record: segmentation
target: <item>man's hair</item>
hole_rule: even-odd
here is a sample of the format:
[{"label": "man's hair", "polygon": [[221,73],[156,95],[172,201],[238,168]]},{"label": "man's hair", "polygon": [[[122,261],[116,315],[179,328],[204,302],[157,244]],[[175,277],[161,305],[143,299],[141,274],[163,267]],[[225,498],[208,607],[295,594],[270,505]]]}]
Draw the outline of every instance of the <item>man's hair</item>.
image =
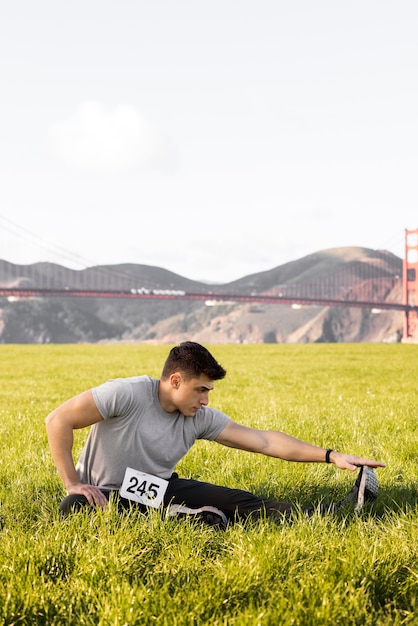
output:
[{"label": "man's hair", "polygon": [[226,370],[220,365],[206,348],[199,344],[191,341],[185,341],[171,349],[162,370],[161,379],[167,379],[173,373],[178,371],[182,373],[186,379],[197,378],[202,374],[206,375],[210,380],[219,380],[224,378],[226,374]]}]

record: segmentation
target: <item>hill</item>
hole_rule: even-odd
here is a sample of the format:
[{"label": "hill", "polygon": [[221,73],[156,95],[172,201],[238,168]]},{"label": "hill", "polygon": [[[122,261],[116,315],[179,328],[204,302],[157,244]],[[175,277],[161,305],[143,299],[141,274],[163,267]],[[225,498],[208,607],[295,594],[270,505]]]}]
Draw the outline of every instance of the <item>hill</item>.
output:
[{"label": "hill", "polygon": [[[349,299],[367,300],[377,294],[382,301],[400,301],[402,260],[388,252],[356,247],[347,247],[321,251],[264,272],[252,274],[227,284],[211,285],[210,289],[218,293],[263,293],[269,295],[291,294],[297,288],[299,293],[312,293],[318,281],[328,280],[330,298],[341,298],[341,275],[345,276],[347,307],[298,307],[282,304],[205,303],[201,301],[119,299],[115,298],[53,298],[10,300],[0,298],[0,343],[51,343],[108,342],[175,343],[189,338],[207,344],[222,343],[370,342],[399,341],[401,336],[403,317],[401,312],[350,308]],[[92,267],[79,271],[48,263],[38,263],[30,265],[16,265],[0,260],[0,285],[11,285],[80,288],[103,277],[107,289],[110,275],[113,289],[138,289],[146,287],[194,292],[207,292],[209,285],[191,280],[159,267],[131,264]],[[375,281],[376,268],[384,280]]]}]

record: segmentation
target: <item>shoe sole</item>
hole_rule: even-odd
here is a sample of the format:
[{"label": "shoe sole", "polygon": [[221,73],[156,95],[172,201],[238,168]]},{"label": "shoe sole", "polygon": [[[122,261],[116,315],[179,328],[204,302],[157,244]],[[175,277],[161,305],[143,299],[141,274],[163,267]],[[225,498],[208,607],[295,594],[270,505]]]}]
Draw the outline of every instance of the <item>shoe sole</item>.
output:
[{"label": "shoe sole", "polygon": [[167,507],[166,513],[166,517],[182,517],[186,518],[189,517],[201,520],[207,524],[213,526],[219,526],[223,528],[226,528],[228,522],[224,513],[215,507],[211,506],[205,506],[195,509],[187,507],[183,505],[176,504],[172,504]]},{"label": "shoe sole", "polygon": [[378,491],[378,481],[375,473],[373,469],[367,466],[362,466],[362,473],[358,489],[357,503],[355,507],[355,512],[358,513],[363,507],[366,502],[371,502],[377,499]]}]

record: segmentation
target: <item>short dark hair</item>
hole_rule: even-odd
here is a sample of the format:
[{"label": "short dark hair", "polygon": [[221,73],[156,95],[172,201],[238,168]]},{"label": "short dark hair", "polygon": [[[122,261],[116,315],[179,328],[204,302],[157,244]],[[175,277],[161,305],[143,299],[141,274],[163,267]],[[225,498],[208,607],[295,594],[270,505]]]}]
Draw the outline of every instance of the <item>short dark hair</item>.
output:
[{"label": "short dark hair", "polygon": [[221,366],[207,349],[198,343],[190,341],[186,341],[181,343],[170,350],[162,371],[161,379],[167,379],[173,373],[179,371],[187,378],[197,378],[203,373],[211,380],[219,380],[224,378],[226,374],[226,370]]}]

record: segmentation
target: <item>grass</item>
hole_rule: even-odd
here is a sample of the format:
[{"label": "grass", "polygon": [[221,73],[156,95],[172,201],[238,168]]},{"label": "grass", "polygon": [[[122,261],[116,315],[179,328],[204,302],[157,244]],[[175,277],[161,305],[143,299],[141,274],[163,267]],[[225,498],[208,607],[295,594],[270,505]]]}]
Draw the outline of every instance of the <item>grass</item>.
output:
[{"label": "grass", "polygon": [[[146,624],[166,626],[210,624],[215,625],[386,625],[418,624],[418,528],[417,345],[322,345],[213,346],[211,350],[228,371],[226,379],[217,383],[210,402],[239,421],[255,427],[279,429],[319,445],[383,460],[388,466],[377,471],[380,484],[379,501],[359,515],[300,517],[290,524],[261,519],[228,528],[225,532],[164,517],[154,509],[147,517],[135,511],[120,516],[113,507],[98,512],[82,511],[62,522],[56,511],[64,492],[49,455],[44,424],[45,415],[68,397],[112,377],[146,373],[159,376],[168,346],[0,346],[2,368],[0,418],[0,493],[3,527],[0,533],[0,624],[96,626]],[[353,475],[324,464],[293,464],[222,447],[210,442],[198,442],[178,466],[179,474],[255,491],[265,496],[307,504],[341,498],[353,484]],[[75,457],[80,453],[87,431],[76,432]]]}]

